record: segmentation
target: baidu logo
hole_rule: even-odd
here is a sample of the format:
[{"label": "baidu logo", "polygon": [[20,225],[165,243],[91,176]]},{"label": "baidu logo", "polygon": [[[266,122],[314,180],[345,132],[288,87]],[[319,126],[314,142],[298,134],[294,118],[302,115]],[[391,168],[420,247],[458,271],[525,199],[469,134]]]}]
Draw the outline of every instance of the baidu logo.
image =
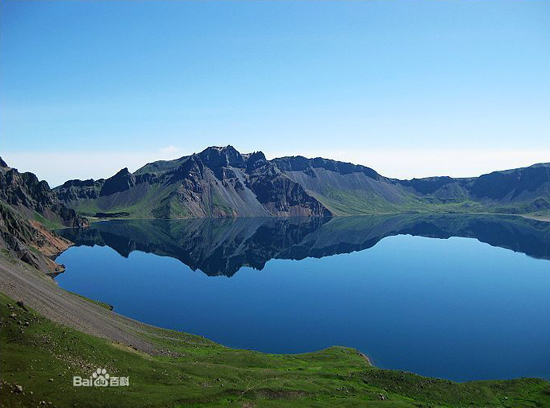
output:
[{"label": "baidu logo", "polygon": [[73,386],[78,387],[90,387],[125,386],[129,386],[129,377],[115,377],[108,374],[106,369],[102,368],[96,369],[89,378],[85,378],[78,376],[73,376]]}]

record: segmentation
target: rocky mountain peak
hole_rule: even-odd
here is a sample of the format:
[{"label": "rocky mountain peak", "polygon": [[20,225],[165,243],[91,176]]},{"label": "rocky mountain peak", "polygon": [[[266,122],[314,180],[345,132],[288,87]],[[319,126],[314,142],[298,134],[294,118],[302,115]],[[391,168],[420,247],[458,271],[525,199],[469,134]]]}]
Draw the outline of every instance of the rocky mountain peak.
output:
[{"label": "rocky mountain peak", "polygon": [[129,168],[125,167],[115,174],[112,178],[119,177],[127,176],[131,174],[128,169]]},{"label": "rocky mountain peak", "polygon": [[128,168],[124,168],[110,178],[105,180],[100,192],[100,196],[104,196],[123,191],[127,190],[135,185],[135,177],[129,172]]},{"label": "rocky mountain peak", "polygon": [[255,151],[255,152],[243,155],[248,163],[253,163],[259,161],[267,161],[267,160],[264,153],[260,151]]},{"label": "rocky mountain peak", "polygon": [[[58,187],[60,188],[81,187],[93,187],[96,182],[95,180],[91,179],[81,180],[77,179],[73,179],[67,181],[60,186]],[[98,182],[102,182],[103,180],[104,179],[100,179],[96,181]]]},{"label": "rocky mountain peak", "polygon": [[247,169],[248,171],[252,171],[267,164],[268,162],[263,152],[259,151],[248,154],[244,155],[243,155],[246,161],[247,165]]},{"label": "rocky mountain peak", "polygon": [[245,167],[245,161],[243,156],[233,146],[229,145],[224,147],[210,147],[204,150],[198,155],[207,166],[213,168],[233,166],[231,167]]}]

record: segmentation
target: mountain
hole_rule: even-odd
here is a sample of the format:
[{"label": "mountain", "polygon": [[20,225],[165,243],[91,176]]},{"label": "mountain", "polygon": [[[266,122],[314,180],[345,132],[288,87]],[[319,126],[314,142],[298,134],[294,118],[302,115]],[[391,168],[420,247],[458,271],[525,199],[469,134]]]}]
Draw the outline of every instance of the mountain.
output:
[{"label": "mountain", "polygon": [[62,271],[63,267],[55,263],[51,258],[68,247],[71,243],[52,232],[49,228],[56,227],[88,227],[88,221],[79,215],[72,209],[67,208],[52,191],[46,181],[41,181],[32,173],[20,173],[15,169],[10,168],[0,157],[0,249],[13,260],[20,260],[43,271],[57,273]]},{"label": "mountain", "polygon": [[200,270],[211,276],[223,275],[232,276],[243,266],[261,270],[270,259],[286,259],[299,260],[308,257],[318,258],[368,249],[386,237],[406,234],[416,236],[445,239],[455,236],[473,238],[492,245],[523,253],[536,258],[550,259],[550,223],[513,216],[444,214],[430,215],[412,214],[323,218],[319,217],[299,218],[257,218],[162,220],[115,220],[108,222],[93,223],[90,228],[61,230],[60,235],[80,246],[109,246],[126,258],[133,250],[176,258],[194,270]]},{"label": "mountain", "polygon": [[273,163],[267,160],[263,153],[241,154],[229,145],[225,148],[211,147],[200,153],[174,160],[151,163],[131,174],[126,168],[106,180],[88,181],[71,180],[56,188],[57,196],[68,205],[83,213],[90,215],[106,212],[145,218],[235,217],[298,216],[329,216],[333,214],[317,200],[305,191],[303,187],[288,177]]},{"label": "mountain", "polygon": [[237,217],[304,216],[327,217],[342,215],[379,214],[411,212],[460,212],[545,213],[550,210],[550,164],[539,164],[525,168],[495,172],[475,178],[434,177],[408,180],[401,180],[384,177],[371,168],[322,158],[286,157],[269,160],[260,152],[241,154],[233,146],[221,147],[210,147],[199,153],[173,160],[149,163],[132,174],[126,167],[108,179],[92,180],[70,180],[53,190],[58,198],[68,206],[85,215],[106,217],[157,218],[222,218]]},{"label": "mountain", "polygon": [[77,214],[73,209],[67,208],[54,192],[50,188],[47,182],[43,180],[40,182],[35,174],[29,172],[19,173],[17,169],[11,169],[0,157],[0,201],[26,217],[26,218],[36,220],[52,226],[83,227],[88,224],[86,220]]}]

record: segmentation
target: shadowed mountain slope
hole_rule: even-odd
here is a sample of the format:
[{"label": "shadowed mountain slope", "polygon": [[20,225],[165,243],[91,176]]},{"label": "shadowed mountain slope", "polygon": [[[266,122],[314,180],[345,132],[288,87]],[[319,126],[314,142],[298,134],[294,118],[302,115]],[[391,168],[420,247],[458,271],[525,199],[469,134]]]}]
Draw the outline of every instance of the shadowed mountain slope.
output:
[{"label": "shadowed mountain slope", "polygon": [[71,243],[51,232],[48,228],[65,226],[72,227],[84,227],[88,225],[87,220],[76,214],[75,210],[67,208],[51,190],[46,181],[41,181],[32,173],[20,173],[15,169],[10,168],[0,157],[0,249],[10,257],[18,259],[43,271],[59,273],[64,269],[49,258],[68,248]]},{"label": "shadowed mountain slope", "polygon": [[82,227],[87,225],[87,221],[76,214],[74,210],[66,207],[62,201],[50,188],[47,182],[38,180],[37,176],[29,172],[19,173],[17,169],[10,168],[0,157],[0,201],[17,211],[29,219],[35,219],[42,222],[56,226]]}]

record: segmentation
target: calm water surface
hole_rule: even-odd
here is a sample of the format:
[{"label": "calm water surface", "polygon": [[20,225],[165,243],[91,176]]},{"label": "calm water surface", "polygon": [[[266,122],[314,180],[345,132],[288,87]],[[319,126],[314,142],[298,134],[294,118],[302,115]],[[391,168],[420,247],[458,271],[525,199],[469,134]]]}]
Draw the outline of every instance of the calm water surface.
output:
[{"label": "calm water surface", "polygon": [[202,335],[224,345],[273,353],[296,353],[317,350],[333,345],[352,346],[367,354],[378,367],[406,370],[425,375],[457,380],[512,378],[524,376],[550,378],[550,225],[517,218],[478,217],[413,217],[397,216],[346,218],[327,220],[276,220],[270,219],[163,221],[114,221],[99,223],[84,231],[67,230],[62,233],[77,244],[57,258],[68,270],[55,278],[62,288],[111,304],[116,312],[150,324]]}]

